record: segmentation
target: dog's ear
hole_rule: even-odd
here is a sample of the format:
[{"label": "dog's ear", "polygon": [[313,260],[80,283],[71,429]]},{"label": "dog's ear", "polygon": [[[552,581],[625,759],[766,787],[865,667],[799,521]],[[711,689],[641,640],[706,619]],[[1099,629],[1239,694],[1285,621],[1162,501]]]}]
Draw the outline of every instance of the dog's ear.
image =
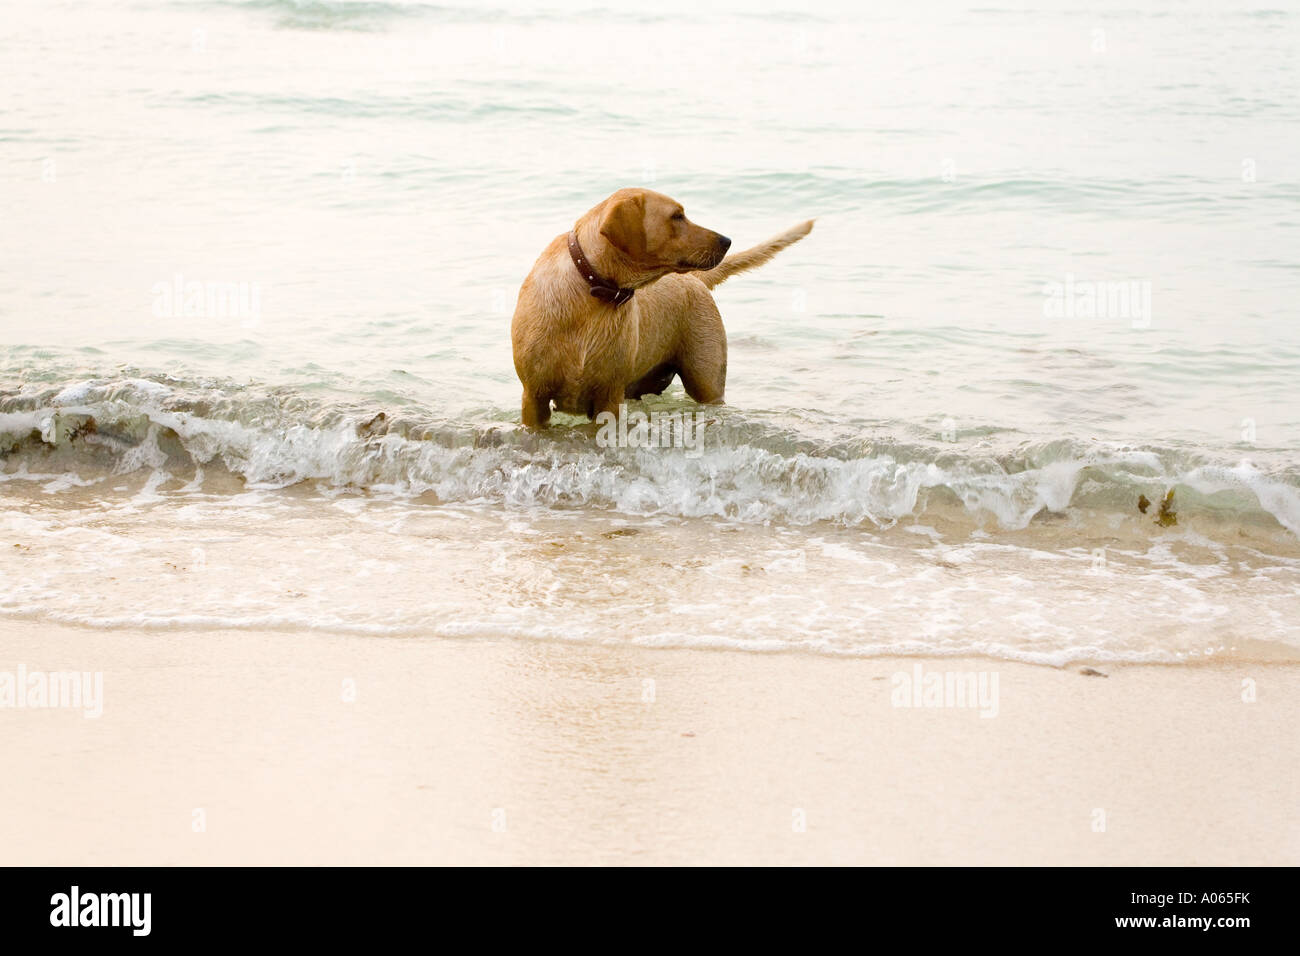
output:
[{"label": "dog's ear", "polygon": [[645,260],[647,249],[646,236],[644,226],[645,200],[643,195],[635,195],[621,198],[607,204],[600,221],[600,234],[619,250],[635,260]]}]

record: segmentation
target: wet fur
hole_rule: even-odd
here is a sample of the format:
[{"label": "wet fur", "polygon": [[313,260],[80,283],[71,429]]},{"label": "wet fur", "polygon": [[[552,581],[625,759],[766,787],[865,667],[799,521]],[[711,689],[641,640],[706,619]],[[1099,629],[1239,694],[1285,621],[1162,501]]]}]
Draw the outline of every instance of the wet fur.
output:
[{"label": "wet fur", "polygon": [[637,292],[619,307],[592,297],[587,283],[570,258],[565,234],[556,237],[545,249],[522,285],[512,324],[514,363],[523,387],[522,420],[529,427],[545,427],[554,408],[592,418],[630,398],[661,393],[679,375],[689,396],[700,403],[723,403],[727,358],[725,329],[710,290],[734,274],[757,266],[810,232],[810,220],[761,245],[725,258],[731,240],[687,220],[679,202],[649,190],[624,188],[579,217],[574,228],[587,259],[601,275]]}]

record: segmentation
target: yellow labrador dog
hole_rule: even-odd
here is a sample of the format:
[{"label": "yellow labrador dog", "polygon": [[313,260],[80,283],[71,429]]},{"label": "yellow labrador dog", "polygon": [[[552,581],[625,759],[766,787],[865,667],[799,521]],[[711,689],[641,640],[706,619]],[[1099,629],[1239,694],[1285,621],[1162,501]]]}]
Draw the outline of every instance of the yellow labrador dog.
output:
[{"label": "yellow labrador dog", "polygon": [[726,371],[726,334],[710,290],[733,275],[758,266],[809,233],[814,223],[807,221],[754,248],[725,258],[732,240],[687,220],[680,202],[646,189],[621,189],[580,217],[567,235],[558,236],[545,248],[521,288],[512,324],[514,363],[523,386],[522,421],[529,427],[546,427],[553,409],[594,418],[603,411],[616,412],[620,402],[662,392],[679,374],[688,395],[698,402],[722,404]]}]

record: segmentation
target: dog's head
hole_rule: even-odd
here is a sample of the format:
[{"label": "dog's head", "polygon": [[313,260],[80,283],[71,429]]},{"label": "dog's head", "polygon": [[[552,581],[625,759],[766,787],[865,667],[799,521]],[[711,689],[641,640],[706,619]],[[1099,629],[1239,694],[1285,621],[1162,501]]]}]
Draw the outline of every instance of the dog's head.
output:
[{"label": "dog's head", "polygon": [[729,238],[693,223],[686,218],[681,204],[667,196],[650,190],[629,188],[617,191],[603,203],[599,213],[599,232],[635,270],[657,275],[711,269],[721,262],[731,244]]}]

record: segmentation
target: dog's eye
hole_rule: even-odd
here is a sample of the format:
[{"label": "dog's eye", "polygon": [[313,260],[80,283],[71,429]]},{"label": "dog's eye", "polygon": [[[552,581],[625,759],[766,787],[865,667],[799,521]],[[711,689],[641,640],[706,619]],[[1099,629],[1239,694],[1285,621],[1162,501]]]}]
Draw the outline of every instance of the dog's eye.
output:
[{"label": "dog's eye", "polygon": [[684,211],[679,211],[674,213],[671,219],[676,221],[677,220],[685,220]]}]

